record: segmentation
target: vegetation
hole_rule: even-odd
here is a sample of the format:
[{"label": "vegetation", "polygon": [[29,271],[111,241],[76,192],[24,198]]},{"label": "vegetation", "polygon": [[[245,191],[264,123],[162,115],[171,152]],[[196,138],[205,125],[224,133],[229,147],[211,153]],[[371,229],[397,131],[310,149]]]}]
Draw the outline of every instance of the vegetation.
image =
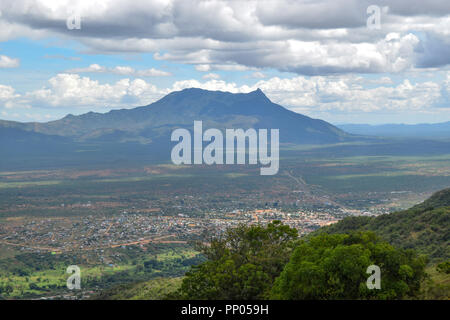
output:
[{"label": "vegetation", "polygon": [[448,269],[444,269],[450,265],[450,261],[447,261],[436,266],[434,265],[427,267],[426,271],[427,275],[422,284],[422,288],[419,297],[420,299],[445,300],[450,300],[450,277],[448,273]]},{"label": "vegetation", "polygon": [[[311,238],[308,242],[303,241],[297,246],[284,270],[276,280],[271,293],[271,298],[292,300],[303,299],[398,299],[418,296],[421,282],[425,277],[426,258],[418,256],[414,251],[397,249],[385,242],[379,240],[374,233],[368,232],[348,235],[338,234],[334,235],[322,234]],[[381,289],[369,289],[366,284],[368,276],[367,268],[372,265],[380,266]]]},{"label": "vegetation", "polygon": [[[7,298],[34,298],[42,296],[54,296],[67,294],[66,280],[68,276],[66,269],[75,260],[82,271],[81,286],[84,291],[103,289],[106,293],[101,296],[105,298],[109,295],[116,297],[121,288],[133,288],[135,283],[143,283],[141,289],[155,287],[156,283],[145,285],[146,281],[163,278],[168,279],[181,276],[187,271],[192,264],[198,264],[204,261],[203,257],[187,245],[167,246],[161,244],[157,247],[147,246],[145,250],[137,246],[112,250],[103,254],[110,259],[110,264],[102,264],[94,260],[96,255],[90,255],[86,253],[69,255],[63,254],[53,255],[49,253],[25,253],[0,260],[0,296]],[[147,293],[147,297],[161,295],[174,289],[168,284],[166,288],[160,283],[158,290]],[[138,293],[137,289],[125,298],[130,298]]]},{"label": "vegetation", "polygon": [[297,234],[296,230],[282,224],[277,220],[265,227],[258,225],[248,226],[242,225],[234,229],[229,229],[223,237],[212,240],[210,246],[203,246],[201,250],[208,260],[200,265],[192,267],[183,280],[181,287],[177,292],[168,297],[186,299],[260,299],[266,297],[276,277],[280,274],[292,251]]},{"label": "vegetation", "polygon": [[[258,225],[241,227],[228,230],[225,236],[212,242],[210,247],[204,247],[203,251],[208,260],[197,266],[193,266],[181,283],[181,287],[174,293],[167,295],[172,299],[262,299],[266,298],[277,299],[397,299],[419,297],[420,287],[426,276],[425,269],[427,259],[411,250],[398,249],[379,239],[373,232],[364,232],[336,235],[321,234],[306,240],[297,241],[295,230],[275,221],[266,227]],[[366,283],[368,277],[367,268],[372,265],[377,265],[381,268],[382,279],[381,290],[371,290],[367,288]]]},{"label": "vegetation", "polygon": [[432,261],[442,261],[450,258],[450,240],[449,236],[450,228],[450,189],[445,189],[435,194],[426,201],[410,209],[390,214],[373,217],[352,217],[346,218],[331,226],[319,229],[316,234],[320,233],[339,234],[365,230],[369,230],[373,231],[383,239],[394,246],[407,249],[412,248],[416,250],[420,253],[427,254]]},{"label": "vegetation", "polygon": [[[50,226],[48,231],[56,232],[67,225],[76,228],[74,235],[87,233],[81,219],[100,221],[112,219],[120,215],[160,216],[161,212],[145,212],[150,208],[160,208],[165,215],[177,218],[180,214],[201,218],[213,211],[213,216],[233,220],[227,214],[235,210],[247,210],[274,207],[288,213],[319,207],[327,211],[341,206],[380,213],[405,208],[423,198],[424,194],[449,183],[449,155],[424,156],[347,156],[330,158],[326,152],[332,154],[336,150],[329,147],[316,150],[288,151],[281,174],[270,178],[259,176],[254,168],[245,166],[228,169],[212,167],[182,167],[151,165],[124,169],[119,166],[108,171],[96,167],[79,170],[20,171],[0,173],[0,228],[6,241],[17,245],[0,244],[0,296],[8,299],[50,297],[69,293],[64,283],[68,276],[65,271],[68,265],[77,264],[83,269],[82,288],[88,291],[106,290],[105,297],[129,299],[136,297],[160,297],[181,287],[181,280],[175,285],[158,285],[156,279],[182,277],[191,265],[200,265],[189,272],[193,290],[197,288],[197,299],[244,297],[250,299],[274,297],[273,284],[289,261],[297,243],[294,239],[285,242],[283,251],[274,244],[272,256],[267,256],[265,247],[270,248],[269,240],[258,246],[244,247],[245,241],[235,240],[242,248],[238,251],[231,247],[221,253],[219,245],[203,248],[202,252],[209,252],[208,261],[203,265],[204,258],[189,248],[178,251],[177,244],[158,244],[158,250],[150,247],[143,251],[139,246],[117,247],[103,251],[77,250],[55,254],[37,249],[49,241],[51,247],[60,247],[66,240],[74,245],[74,240],[56,236],[54,244],[42,225]],[[410,249],[429,256],[431,263],[426,270],[429,277],[422,279],[419,298],[448,299],[449,286],[448,282],[449,236],[449,217],[450,209],[449,190],[443,190],[425,202],[410,209],[373,218],[365,217],[347,218],[308,237],[305,242],[320,234],[349,234],[361,231],[372,231],[395,248]],[[173,228],[180,240],[193,241],[200,239],[200,234],[185,232],[184,228]],[[213,279],[212,283],[196,282],[194,275],[200,276],[203,272]],[[239,232],[230,230],[227,234],[235,234],[235,239],[247,236],[245,227]],[[33,233],[17,231],[24,225]],[[93,235],[104,234],[103,227],[99,227]],[[302,177],[306,185],[300,184],[293,178]],[[38,246],[32,250],[24,249],[28,245]],[[266,265],[267,259],[272,259],[273,265]],[[227,243],[225,234],[219,241]],[[30,225],[35,220],[39,228]],[[8,240],[14,233],[17,239]],[[336,212],[336,220],[343,217]],[[215,288],[210,291],[202,292],[206,288]],[[183,298],[181,289],[176,293]],[[318,158],[322,151],[325,157]]]},{"label": "vegetation", "polygon": [[438,264],[436,270],[439,272],[447,274],[450,274],[450,261],[448,261]]},{"label": "vegetation", "polygon": [[182,279],[181,277],[177,277],[173,278],[157,278],[145,282],[119,285],[104,291],[100,294],[94,297],[94,299],[103,300],[156,300],[163,299],[168,294],[176,290],[180,286]]},{"label": "vegetation", "polygon": [[[100,297],[104,299],[150,299],[164,297],[170,299],[395,299],[450,299],[450,262],[448,258],[448,238],[450,198],[450,188],[435,194],[428,200],[407,210],[374,218],[364,217],[347,218],[334,225],[323,228],[301,239],[297,239],[297,231],[276,220],[266,226],[258,225],[244,225],[228,229],[222,236],[211,240],[209,245],[201,244],[198,249],[207,260],[193,265],[183,278],[170,278],[167,283],[159,279],[136,284],[122,285],[105,291]],[[380,266],[381,289],[368,289],[367,280],[370,275],[367,268],[372,265]],[[150,259],[144,262],[144,267],[154,268],[156,262]],[[429,260],[426,255],[430,256],[432,263],[427,265]]]}]

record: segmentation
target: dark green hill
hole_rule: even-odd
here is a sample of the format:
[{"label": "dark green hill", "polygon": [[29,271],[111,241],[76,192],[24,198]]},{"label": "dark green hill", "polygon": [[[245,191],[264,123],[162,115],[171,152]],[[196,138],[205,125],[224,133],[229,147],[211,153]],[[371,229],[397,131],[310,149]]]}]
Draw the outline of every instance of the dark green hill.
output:
[{"label": "dark green hill", "polygon": [[323,232],[332,234],[343,233],[347,233],[359,230],[369,230],[373,231],[391,244],[397,247],[415,249],[420,253],[428,255],[431,259],[437,261],[450,259],[450,188],[435,193],[427,200],[407,210],[379,216],[377,217],[352,217],[346,218],[333,225],[319,229],[316,233],[321,233]]},{"label": "dark green hill", "polygon": [[450,188],[448,188],[437,192],[433,194],[430,198],[419,204],[411,208],[412,209],[426,209],[430,210],[435,208],[448,207],[450,206]]}]

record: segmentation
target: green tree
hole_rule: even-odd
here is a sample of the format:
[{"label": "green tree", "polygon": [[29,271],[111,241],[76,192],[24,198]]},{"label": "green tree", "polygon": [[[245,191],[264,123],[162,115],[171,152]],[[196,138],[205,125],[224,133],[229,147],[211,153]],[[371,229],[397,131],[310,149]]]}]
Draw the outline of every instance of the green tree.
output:
[{"label": "green tree", "polygon": [[[302,240],[294,251],[289,261],[280,275],[275,281],[271,294],[271,299],[397,299],[416,296],[419,292],[421,282],[425,276],[426,257],[418,257],[414,251],[397,249],[385,242],[379,240],[373,232],[360,232],[349,234],[323,234],[310,238],[308,242]],[[370,265],[376,265],[380,267],[381,273],[381,289],[368,289],[366,283],[367,279],[370,275],[365,272]]]},{"label": "green tree", "polygon": [[437,265],[436,270],[439,272],[447,274],[450,274],[450,260],[443,262]]},{"label": "green tree", "polygon": [[266,226],[256,225],[249,226],[243,225],[227,230],[223,236],[212,240],[208,246],[201,246],[201,250],[208,260],[197,266],[192,267],[184,279],[178,292],[168,298],[195,299],[260,299],[266,297],[271,288],[273,281],[280,273],[288,260],[294,245],[294,241],[298,236],[297,230],[283,224],[279,221],[274,221]]}]

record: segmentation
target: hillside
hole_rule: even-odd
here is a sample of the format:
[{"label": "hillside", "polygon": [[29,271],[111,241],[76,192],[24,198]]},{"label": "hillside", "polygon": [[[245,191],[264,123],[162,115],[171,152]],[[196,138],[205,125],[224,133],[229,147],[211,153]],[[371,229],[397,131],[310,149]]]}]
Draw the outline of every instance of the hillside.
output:
[{"label": "hillside", "polygon": [[450,188],[437,192],[424,202],[406,210],[376,217],[352,217],[346,218],[333,225],[319,229],[316,233],[328,233],[332,234],[343,233],[360,230],[368,230],[373,231],[391,244],[397,247],[414,249],[423,254],[427,254],[432,261],[438,261],[450,259]]},{"label": "hillside", "polygon": [[48,135],[69,137],[77,141],[107,141],[123,142],[134,141],[148,143],[162,139],[166,141],[173,129],[180,127],[192,129],[194,120],[202,120],[205,128],[211,127],[220,129],[231,128],[273,128],[280,129],[280,142],[289,142],[303,144],[315,144],[332,143],[349,140],[352,136],[324,121],[308,117],[288,110],[270,101],[260,89],[246,94],[240,94],[191,88],[171,93],[150,105],[129,109],[113,110],[104,114],[91,112],[77,116],[68,115],[62,119],[45,123],[23,123],[7,121],[0,121],[0,128],[20,130]]},{"label": "hillside", "polygon": [[[275,221],[266,228],[259,225],[242,226],[228,229],[225,237],[216,240],[203,248],[207,261],[191,268],[184,278],[166,279],[113,287],[100,293],[96,298],[107,299],[167,298],[174,299],[265,299],[269,298],[282,299],[368,299],[378,298],[385,299],[417,297],[421,299],[449,299],[449,276],[435,268],[438,262],[450,259],[449,245],[450,217],[450,188],[435,193],[427,200],[407,210],[375,217],[354,217],[346,218],[335,224],[318,230],[298,241],[296,231]],[[381,259],[378,263],[384,263],[386,268],[393,268],[386,273],[392,278],[384,279],[384,286],[395,288],[405,288],[400,271],[408,265],[415,269],[415,275],[406,287],[409,291],[392,296],[393,290],[389,289],[381,292],[380,297],[372,296],[373,292],[367,292],[367,295],[357,292],[358,284],[365,282],[367,266],[374,257]],[[352,280],[345,268],[357,268],[351,271],[352,276],[360,271],[361,279]],[[417,254],[427,255],[432,263],[425,268],[427,259]],[[330,283],[339,283],[335,291],[330,289]],[[413,251],[402,251],[397,248],[414,249]],[[232,278],[222,276],[224,274],[234,274]],[[365,246],[364,250],[358,252],[361,246]],[[400,269],[395,269],[402,260]],[[273,232],[274,227],[276,236],[267,232]],[[391,244],[383,243],[379,238]],[[364,231],[357,234],[353,231]],[[284,247],[279,245],[285,241]],[[347,282],[346,288],[341,287]],[[374,251],[367,256],[370,250]],[[342,277],[340,281],[335,280]]]}]

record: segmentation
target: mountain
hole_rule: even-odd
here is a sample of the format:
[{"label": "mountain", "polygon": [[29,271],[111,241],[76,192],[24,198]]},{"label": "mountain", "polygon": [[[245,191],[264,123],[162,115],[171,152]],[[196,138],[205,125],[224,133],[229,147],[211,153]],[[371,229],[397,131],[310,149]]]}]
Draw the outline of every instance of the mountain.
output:
[{"label": "mountain", "polygon": [[192,129],[194,120],[203,120],[204,129],[211,127],[220,129],[231,128],[273,128],[280,129],[280,142],[287,142],[303,144],[319,144],[340,142],[352,138],[349,134],[324,121],[310,118],[306,116],[292,112],[270,101],[260,89],[246,94],[240,94],[191,88],[171,93],[159,100],[147,106],[130,109],[113,110],[104,114],[91,112],[77,116],[68,115],[62,119],[45,123],[24,123],[5,121],[0,121],[0,128],[7,129],[21,130],[40,134],[66,137],[78,141],[129,142],[148,143],[159,141],[169,142],[172,130],[178,127]]},{"label": "mountain", "polygon": [[333,225],[319,229],[318,233],[324,232],[333,234],[340,233],[348,233],[354,231],[362,231],[369,230],[373,231],[391,244],[397,247],[414,249],[423,254],[428,255],[431,259],[436,261],[450,259],[450,188],[435,193],[427,200],[407,210],[383,215],[376,217],[349,217],[344,219]]},{"label": "mountain", "polygon": [[378,136],[387,137],[429,138],[450,138],[450,120],[449,122],[430,124],[416,124],[412,125],[402,124],[387,124],[379,125],[357,124],[347,124],[337,125],[337,127],[345,131],[353,134]]}]

